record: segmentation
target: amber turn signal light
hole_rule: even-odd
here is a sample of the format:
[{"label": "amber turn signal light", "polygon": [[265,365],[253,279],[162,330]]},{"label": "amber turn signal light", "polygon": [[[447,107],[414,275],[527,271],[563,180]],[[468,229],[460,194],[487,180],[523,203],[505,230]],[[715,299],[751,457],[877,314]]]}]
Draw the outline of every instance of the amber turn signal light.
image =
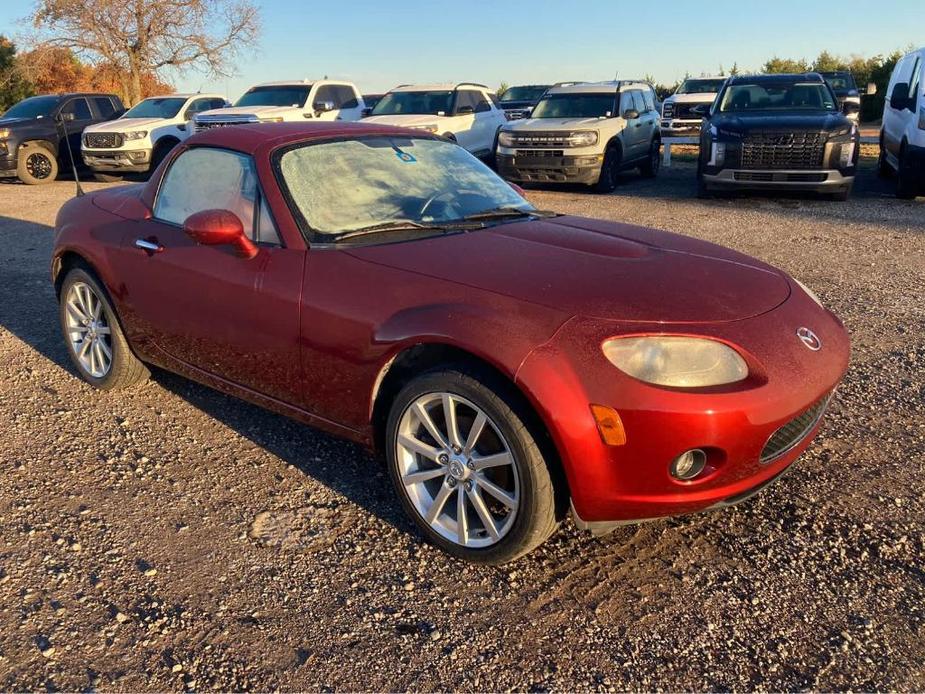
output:
[{"label": "amber turn signal light", "polygon": [[626,436],[622,421],[618,413],[612,408],[600,405],[591,404],[590,408],[594,417],[601,437],[605,444],[612,446],[620,446],[626,444]]}]

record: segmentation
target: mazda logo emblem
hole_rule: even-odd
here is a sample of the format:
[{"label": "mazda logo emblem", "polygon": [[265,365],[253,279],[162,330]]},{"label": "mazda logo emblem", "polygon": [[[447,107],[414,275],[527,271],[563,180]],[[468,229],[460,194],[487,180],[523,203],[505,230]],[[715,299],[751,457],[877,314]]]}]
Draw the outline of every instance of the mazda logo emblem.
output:
[{"label": "mazda logo emblem", "polygon": [[805,327],[800,327],[796,332],[797,336],[804,345],[809,349],[813,351],[819,351],[822,346],[821,340],[818,337],[813,331]]}]

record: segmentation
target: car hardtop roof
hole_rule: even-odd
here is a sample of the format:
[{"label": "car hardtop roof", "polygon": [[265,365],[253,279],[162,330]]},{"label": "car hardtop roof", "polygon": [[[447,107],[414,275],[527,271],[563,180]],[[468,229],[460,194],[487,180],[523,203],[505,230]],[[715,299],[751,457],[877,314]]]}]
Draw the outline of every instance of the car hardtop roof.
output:
[{"label": "car hardtop roof", "polygon": [[652,85],[644,80],[614,80],[616,81],[592,82],[570,83],[554,86],[548,89],[547,94],[590,93],[605,93],[614,92],[614,93],[633,88],[647,88],[652,89]]},{"label": "car hardtop roof", "polygon": [[198,93],[178,93],[154,95],[147,96],[142,100],[153,99],[178,98],[188,99],[193,98],[218,98],[225,99],[224,95],[222,95],[215,93]]},{"label": "car hardtop roof", "polygon": [[819,72],[808,72],[804,73],[779,73],[769,74],[739,75],[728,78],[730,85],[741,84],[745,83],[750,84],[758,84],[800,80],[806,82],[813,82],[826,83],[824,78]]},{"label": "car hardtop roof", "polygon": [[316,84],[329,84],[355,86],[352,82],[334,79],[310,79],[306,78],[301,80],[287,80],[267,82],[256,84],[248,88],[248,91],[255,88],[266,87],[289,86],[310,86]]},{"label": "car hardtop roof", "polygon": [[849,70],[834,70],[830,71],[818,71],[818,74],[822,75],[823,77],[831,75],[845,75],[852,76],[853,73]]},{"label": "car hardtop roof", "polygon": [[446,83],[424,84],[401,84],[389,91],[395,92],[404,91],[454,91],[460,88],[469,87],[491,91],[491,89],[484,84],[472,82],[461,82],[459,83]]},{"label": "car hardtop roof", "polygon": [[34,97],[57,97],[60,100],[75,97],[109,97],[121,100],[119,96],[113,93],[91,92],[66,92],[62,93],[55,93],[34,95]]},{"label": "car hardtop roof", "polygon": [[682,81],[682,83],[691,80],[724,80],[728,79],[728,76],[718,75],[710,75],[706,76],[691,76],[685,77]]}]

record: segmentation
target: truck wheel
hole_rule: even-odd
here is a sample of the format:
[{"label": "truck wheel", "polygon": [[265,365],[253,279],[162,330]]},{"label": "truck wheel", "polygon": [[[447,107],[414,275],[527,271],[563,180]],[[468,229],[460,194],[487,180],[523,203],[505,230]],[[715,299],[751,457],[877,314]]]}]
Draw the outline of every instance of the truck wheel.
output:
[{"label": "truck wheel", "polygon": [[621,158],[619,148],[615,146],[610,146],[606,151],[602,165],[599,179],[594,188],[596,192],[604,194],[612,193],[617,188],[617,178]]},{"label": "truck wheel", "polygon": [[55,155],[47,148],[41,145],[31,145],[20,149],[17,168],[17,175],[22,182],[31,185],[40,185],[53,182],[58,176],[58,164]]},{"label": "truck wheel", "polygon": [[661,162],[661,154],[660,150],[661,144],[660,140],[656,138],[651,143],[648,157],[645,162],[641,164],[639,168],[642,176],[646,178],[652,178],[656,177],[659,171]]},{"label": "truck wheel", "polygon": [[698,165],[696,177],[697,186],[696,189],[696,195],[698,199],[707,199],[712,197],[711,192],[704,179],[701,163],[698,160]]},{"label": "truck wheel", "polygon": [[153,152],[150,166],[148,172],[149,177],[155,172],[162,162],[174,147],[178,143],[170,142],[160,142],[155,147]]},{"label": "truck wheel", "polygon": [[914,199],[917,195],[913,173],[908,163],[904,147],[900,154],[897,171],[897,185],[896,194],[899,199]]}]

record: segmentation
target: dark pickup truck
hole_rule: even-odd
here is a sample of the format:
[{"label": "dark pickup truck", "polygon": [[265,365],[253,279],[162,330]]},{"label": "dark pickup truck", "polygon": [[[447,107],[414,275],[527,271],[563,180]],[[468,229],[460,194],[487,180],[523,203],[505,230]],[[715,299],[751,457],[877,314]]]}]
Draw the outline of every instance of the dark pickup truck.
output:
[{"label": "dark pickup truck", "polygon": [[85,93],[33,96],[19,102],[0,117],[0,177],[16,177],[30,185],[49,183],[55,180],[60,169],[70,171],[72,165],[67,145],[68,141],[76,165],[82,168],[80,137],[85,127],[119,117],[126,110],[118,96],[110,94]]}]

